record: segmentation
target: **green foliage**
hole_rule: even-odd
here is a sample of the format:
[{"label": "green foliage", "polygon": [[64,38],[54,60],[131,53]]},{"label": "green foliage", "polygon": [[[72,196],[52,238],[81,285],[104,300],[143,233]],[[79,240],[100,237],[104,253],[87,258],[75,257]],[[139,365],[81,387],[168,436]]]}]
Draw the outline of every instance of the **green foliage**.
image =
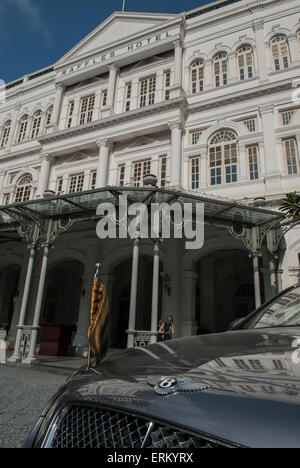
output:
[{"label": "green foliage", "polygon": [[288,217],[293,219],[295,221],[300,220],[300,196],[297,192],[293,192],[287,194],[280,207],[280,210],[286,213]]}]

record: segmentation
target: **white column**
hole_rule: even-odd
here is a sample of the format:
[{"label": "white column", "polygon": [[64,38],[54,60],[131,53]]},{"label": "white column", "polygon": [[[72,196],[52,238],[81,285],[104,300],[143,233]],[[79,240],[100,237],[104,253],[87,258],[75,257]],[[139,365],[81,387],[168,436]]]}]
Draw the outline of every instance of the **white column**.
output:
[{"label": "white column", "polygon": [[27,358],[22,360],[22,363],[26,364],[30,364],[36,360],[35,354],[35,350],[40,322],[40,317],[42,309],[42,305],[44,294],[47,269],[49,252],[50,246],[48,242],[44,247],[42,264],[41,269],[38,289],[36,302],[34,316],[33,324],[31,329],[31,333],[30,348]]},{"label": "white column", "polygon": [[[133,257],[132,267],[131,288],[130,305],[129,318],[128,331],[135,331],[136,317],[137,295],[138,280],[139,260],[139,250],[140,242],[139,238],[134,240]],[[128,348],[132,348],[134,345],[134,339],[133,335],[128,335]]]},{"label": "white column", "polygon": [[174,42],[175,52],[175,65],[174,80],[174,84],[175,88],[177,86],[182,87],[182,78],[183,58],[183,45],[181,40],[180,39]]},{"label": "white column", "polygon": [[114,111],[115,99],[116,92],[117,78],[119,69],[117,65],[115,64],[114,64],[109,67],[109,81],[108,86],[107,103],[107,107],[108,107],[110,111]]},{"label": "white column", "polygon": [[212,59],[208,59],[207,61],[206,59],[204,63],[205,67],[204,86],[204,90],[206,91],[212,89],[213,89],[214,85],[213,84],[213,68]]},{"label": "white column", "polygon": [[37,191],[37,198],[39,198],[43,197],[44,192],[48,189],[49,185],[50,175],[52,162],[54,161],[54,158],[46,154],[41,156],[41,170],[39,178],[38,186]]},{"label": "white column", "polygon": [[235,52],[228,54],[229,64],[229,76],[228,83],[236,83],[238,80],[237,75],[236,56]]},{"label": "white column", "polygon": [[176,122],[172,122],[168,124],[171,130],[171,163],[170,186],[177,187],[181,187],[182,159],[182,134],[183,128],[181,120]]},{"label": "white column", "polygon": [[60,84],[56,86],[56,91],[54,107],[53,112],[53,125],[54,131],[58,129],[61,109],[64,92],[65,87],[61,84]]},{"label": "white column", "polygon": [[288,36],[288,41],[290,53],[291,58],[292,66],[298,65],[300,60],[299,51],[299,44],[296,36],[292,35],[293,36]]},{"label": "white column", "polygon": [[[4,185],[5,173],[6,172],[2,171],[0,173],[0,195],[2,196],[3,187]],[[1,201],[2,203],[2,200]]]},{"label": "white column", "polygon": [[264,142],[265,164],[266,168],[266,181],[267,189],[273,190],[280,188],[280,182],[281,178],[280,167],[277,152],[275,133],[274,126],[274,105],[259,108],[262,121],[263,134]]},{"label": "white column", "polygon": [[247,152],[246,147],[244,144],[240,144],[239,146],[239,150],[240,170],[240,182],[246,182],[247,180]]},{"label": "white column", "polygon": [[198,275],[193,271],[183,271],[183,288],[182,305],[184,312],[181,318],[181,337],[191,336],[196,334],[197,325],[195,320],[196,306],[196,282]]},{"label": "white column", "polygon": [[265,155],[264,147],[264,143],[263,142],[259,142],[259,156],[260,160],[261,176],[265,176],[266,172]]},{"label": "white column", "polygon": [[260,257],[257,253],[253,253],[253,268],[254,278],[255,298],[255,302],[256,308],[260,307],[262,303],[261,298],[260,276],[260,272],[259,259]]},{"label": "white column", "polygon": [[[154,242],[154,246],[153,269],[153,273],[152,296],[152,304],[151,327],[151,332],[157,332],[158,324],[158,317],[159,297],[159,293],[160,271],[160,240]],[[151,343],[157,343],[157,337],[152,335],[151,339]]]},{"label": "white column", "polygon": [[266,58],[265,51],[265,42],[264,21],[260,20],[253,23],[253,30],[255,34],[257,53],[258,63],[259,77],[261,82],[268,80],[268,74]]},{"label": "white column", "polygon": [[20,313],[19,323],[17,327],[17,336],[15,344],[14,355],[8,360],[11,362],[16,362],[20,360],[20,349],[22,334],[23,326],[24,326],[27,308],[31,286],[31,282],[35,258],[35,248],[31,248],[29,258],[27,271],[25,283],[23,293],[22,303]]},{"label": "white column", "polygon": [[97,173],[96,188],[103,188],[107,186],[108,180],[108,175],[109,165],[110,153],[112,148],[112,144],[109,140],[105,140],[97,141],[97,142],[99,149],[99,158],[98,162]]},{"label": "white column", "polygon": [[297,148],[298,156],[299,168],[300,166],[300,135],[296,135]]},{"label": "white column", "polygon": [[164,97],[163,93],[164,87],[164,74],[163,70],[161,70],[157,73],[156,78],[156,91],[157,89],[156,96],[156,102],[160,102],[164,101]]},{"label": "white column", "polygon": [[139,80],[136,78],[135,77],[132,81],[132,89],[131,106],[131,110],[137,109],[139,106],[138,100],[139,98]]},{"label": "white column", "polygon": [[203,190],[207,188],[209,184],[208,179],[208,161],[206,144],[205,146],[200,152],[200,189]]}]

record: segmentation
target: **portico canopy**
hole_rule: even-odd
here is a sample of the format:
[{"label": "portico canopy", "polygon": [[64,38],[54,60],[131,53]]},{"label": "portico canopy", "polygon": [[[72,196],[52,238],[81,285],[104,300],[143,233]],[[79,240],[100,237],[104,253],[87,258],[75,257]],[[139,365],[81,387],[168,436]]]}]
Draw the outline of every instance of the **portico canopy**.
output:
[{"label": "portico canopy", "polygon": [[129,204],[138,203],[148,204],[153,203],[166,203],[170,205],[176,202],[183,204],[189,203],[195,206],[198,202],[204,204],[205,220],[207,224],[215,223],[226,226],[240,224],[245,228],[249,228],[280,224],[286,217],[281,213],[263,209],[205,194],[193,194],[188,192],[171,189],[164,189],[153,187],[134,188],[130,187],[106,187],[106,188],[65,195],[54,196],[21,203],[17,203],[0,207],[0,230],[3,231],[17,223],[21,224],[25,221],[60,220],[65,219],[80,220],[97,218],[96,211],[99,204],[104,203],[110,203],[117,207],[119,203],[119,197],[126,194]]}]

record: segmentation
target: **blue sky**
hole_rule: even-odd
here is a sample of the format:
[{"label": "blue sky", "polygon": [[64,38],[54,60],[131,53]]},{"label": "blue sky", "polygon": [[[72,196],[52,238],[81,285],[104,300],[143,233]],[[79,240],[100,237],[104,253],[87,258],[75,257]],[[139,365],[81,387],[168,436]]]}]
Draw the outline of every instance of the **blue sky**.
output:
[{"label": "blue sky", "polygon": [[[0,38],[1,42],[0,55],[1,68],[0,73],[0,78],[7,82],[12,81],[24,75],[53,64],[113,12],[122,10],[122,0],[113,0],[107,1],[97,0],[0,0]],[[148,3],[135,0],[126,0],[126,11],[141,11],[175,13],[187,11],[212,2],[212,0],[153,0]]]}]

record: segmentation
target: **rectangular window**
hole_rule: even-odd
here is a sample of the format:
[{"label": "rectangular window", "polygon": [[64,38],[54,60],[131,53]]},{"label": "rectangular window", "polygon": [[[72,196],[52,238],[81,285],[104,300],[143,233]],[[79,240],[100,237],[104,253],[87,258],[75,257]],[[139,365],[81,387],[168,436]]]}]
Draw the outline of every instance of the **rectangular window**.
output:
[{"label": "rectangular window", "polygon": [[298,157],[297,144],[295,139],[291,138],[283,141],[283,149],[284,155],[286,162],[287,171],[289,175],[297,174],[298,172]]},{"label": "rectangular window", "polygon": [[170,70],[164,72],[164,98],[165,100],[169,100],[170,98],[171,78],[171,72]]},{"label": "rectangular window", "polygon": [[118,167],[118,171],[117,186],[122,187],[124,186],[125,182],[125,164],[120,164]]},{"label": "rectangular window", "polygon": [[252,133],[257,131],[258,130],[257,119],[258,118],[253,118],[249,119],[241,121],[241,123],[245,125],[247,127],[248,131]]},{"label": "rectangular window", "polygon": [[249,171],[249,176],[251,181],[256,180],[258,180],[260,176],[259,163],[259,149],[257,145],[252,145],[248,147],[247,148],[248,157]]},{"label": "rectangular window", "polygon": [[253,370],[262,371],[265,369],[261,362],[262,361],[256,360],[249,360],[249,363],[251,367]]},{"label": "rectangular window", "polygon": [[237,157],[237,145],[235,144],[227,144],[229,145],[225,145],[224,149],[225,165],[225,179],[227,184],[237,182],[238,178]]},{"label": "rectangular window", "polygon": [[195,190],[199,189],[200,185],[200,158],[201,157],[197,156],[196,157],[192,157],[190,160],[190,189]]},{"label": "rectangular window", "polygon": [[214,148],[210,148],[210,165],[211,181],[211,185],[221,185],[222,183],[222,151],[221,147],[212,147]]},{"label": "rectangular window", "polygon": [[57,194],[61,194],[63,189],[63,177],[58,177],[57,179],[56,188],[56,192]]},{"label": "rectangular window", "polygon": [[287,111],[284,111],[280,112],[280,121],[282,126],[287,126],[291,124],[292,119],[295,114],[295,110],[291,110]]},{"label": "rectangular window", "polygon": [[81,192],[83,189],[84,179],[84,175],[83,173],[75,175],[69,177],[69,188],[68,193],[74,193]]},{"label": "rectangular window", "polygon": [[79,124],[82,125],[89,123],[92,121],[94,109],[95,99],[95,95],[92,95],[81,99],[80,106],[80,115]]},{"label": "rectangular window", "polygon": [[134,163],[133,168],[133,182],[135,187],[142,187],[143,185],[143,178],[147,175],[151,173],[151,160],[145,160],[145,161]]},{"label": "rectangular window", "polygon": [[144,107],[155,104],[156,81],[156,76],[152,76],[152,77],[145,79],[141,80],[140,83],[140,107]]},{"label": "rectangular window", "polygon": [[125,103],[124,110],[125,112],[129,112],[131,110],[131,106],[132,90],[132,82],[130,82],[126,84],[125,89]]},{"label": "rectangular window", "polygon": [[40,130],[40,129],[42,114],[41,112],[34,116],[32,126],[31,135],[31,139],[37,138],[39,134]]},{"label": "rectangular window", "polygon": [[282,360],[273,360],[273,363],[276,370],[286,370],[286,368]]},{"label": "rectangular window", "polygon": [[73,117],[74,111],[74,101],[70,101],[68,107],[67,124],[67,128],[71,128],[72,126]]},{"label": "rectangular window", "polygon": [[107,90],[103,90],[101,94],[100,105],[100,115],[103,110],[107,105],[107,100],[108,92]]},{"label": "rectangular window", "polygon": [[15,203],[19,203],[29,201],[31,197],[31,186],[27,185],[26,186],[22,186],[17,188],[15,199]]},{"label": "rectangular window", "polygon": [[94,190],[96,188],[97,174],[97,170],[95,170],[91,172],[90,177],[90,181],[89,188],[90,190]]},{"label": "rectangular window", "polygon": [[11,128],[11,124],[10,122],[5,125],[1,136],[1,140],[0,145],[1,149],[5,148],[8,142],[9,135],[10,135]]},{"label": "rectangular window", "polygon": [[165,155],[163,156],[161,156],[159,160],[159,186],[162,188],[166,187],[167,179],[167,156]]},{"label": "rectangular window", "polygon": [[23,118],[20,124],[18,137],[17,141],[18,143],[22,143],[25,140],[28,126],[28,118]]},{"label": "rectangular window", "polygon": [[191,131],[190,134],[190,144],[193,145],[197,145],[199,142],[202,132],[200,131]]}]

